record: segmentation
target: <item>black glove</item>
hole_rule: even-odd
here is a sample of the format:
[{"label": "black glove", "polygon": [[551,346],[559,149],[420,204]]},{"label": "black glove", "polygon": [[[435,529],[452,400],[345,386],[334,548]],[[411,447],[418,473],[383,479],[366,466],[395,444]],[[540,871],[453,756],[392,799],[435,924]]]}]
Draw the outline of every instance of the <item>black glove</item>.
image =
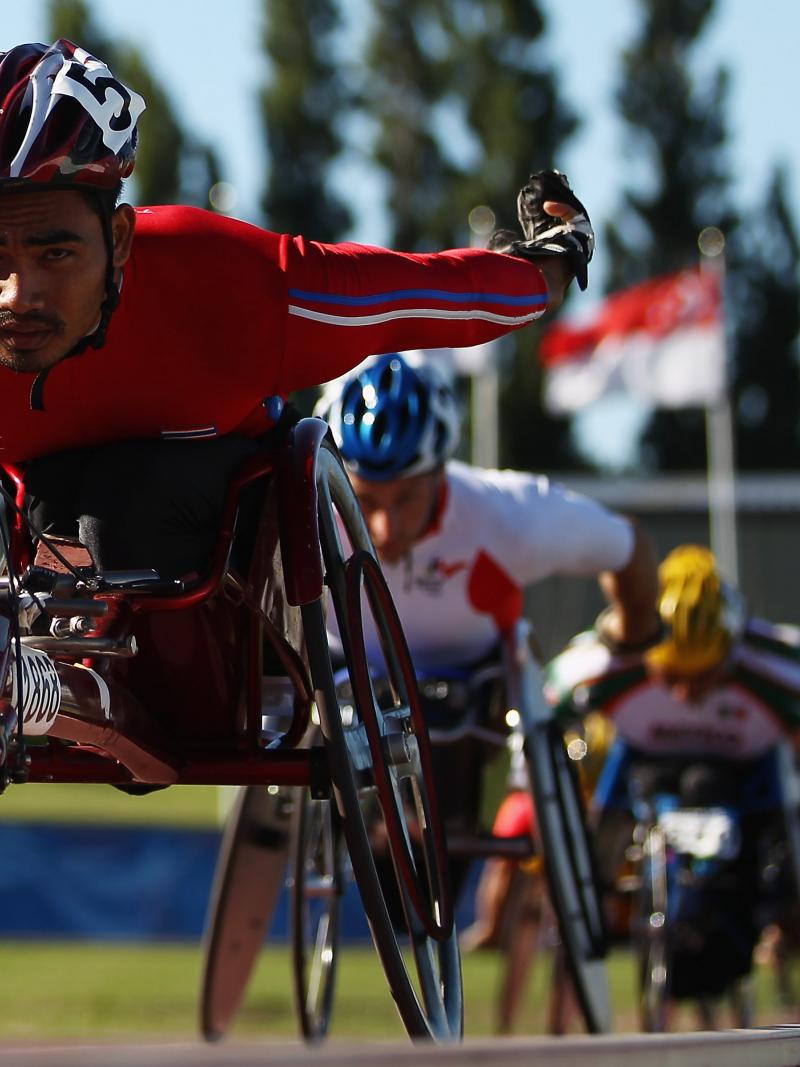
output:
[{"label": "black glove", "polygon": [[[488,244],[488,249],[529,258],[550,255],[566,255],[581,291],[587,288],[587,267],[594,251],[594,234],[587,211],[571,190],[566,177],[557,171],[539,171],[530,176],[529,182],[520,190],[517,201],[518,218],[526,240],[521,241],[511,231],[501,230],[492,235]],[[567,204],[575,209],[576,214],[569,220],[547,214],[543,207],[544,201],[553,201]]]}]

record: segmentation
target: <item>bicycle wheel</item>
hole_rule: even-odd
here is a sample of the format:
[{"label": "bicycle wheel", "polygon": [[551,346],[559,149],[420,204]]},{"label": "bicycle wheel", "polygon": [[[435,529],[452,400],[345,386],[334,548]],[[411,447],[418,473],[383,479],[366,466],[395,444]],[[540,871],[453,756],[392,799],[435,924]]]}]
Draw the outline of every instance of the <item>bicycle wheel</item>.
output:
[{"label": "bicycle wheel", "polygon": [[[402,1021],[411,1036],[446,1041],[460,1038],[464,1026],[460,962],[447,878],[444,836],[433,793],[427,735],[422,720],[415,679],[400,625],[385,587],[358,503],[336,452],[324,442],[316,458],[320,541],[331,604],[337,619],[355,695],[356,719],[348,725],[343,721],[336,695],[321,599],[302,606],[304,630],[324,741],[329,752],[332,781],[355,879],[361,894],[371,931]],[[359,588],[366,583],[368,607],[379,631],[395,700],[388,712],[380,708],[369,681],[360,627]],[[390,855],[393,886],[382,886],[376,865],[376,854],[386,846]],[[386,900],[392,892],[401,900],[403,919],[396,929]],[[411,960],[403,953],[403,944],[411,944]]]},{"label": "bicycle wheel", "polygon": [[297,789],[292,828],[291,922],[293,975],[296,1007],[303,1037],[309,1042],[318,1042],[327,1035],[332,1014],[341,905],[344,888],[344,843],[337,808],[328,800],[313,800],[306,789]]},{"label": "bicycle wheel", "polygon": [[637,952],[639,963],[639,1009],[641,1028],[647,1032],[664,1032],[667,1027],[667,1004],[669,996],[669,955],[667,913],[667,865],[665,833],[657,826],[651,826],[646,829],[642,846],[641,906],[636,932]]},{"label": "bicycle wheel", "polygon": [[594,1033],[608,1032],[612,1026],[605,926],[599,886],[577,774],[568,756],[563,737],[543,696],[541,674],[528,648],[527,627],[521,626],[511,654],[507,659],[509,694],[519,710],[524,753],[536,816],[536,824],[550,893],[577,998],[587,1029]]},{"label": "bicycle wheel", "polygon": [[236,1017],[253,968],[259,954],[285,880],[288,846],[289,817],[286,791],[271,794],[264,787],[248,786],[240,789],[226,826],[219,852],[204,933],[200,1012],[201,1031],[206,1040],[217,1041],[223,1036]]}]

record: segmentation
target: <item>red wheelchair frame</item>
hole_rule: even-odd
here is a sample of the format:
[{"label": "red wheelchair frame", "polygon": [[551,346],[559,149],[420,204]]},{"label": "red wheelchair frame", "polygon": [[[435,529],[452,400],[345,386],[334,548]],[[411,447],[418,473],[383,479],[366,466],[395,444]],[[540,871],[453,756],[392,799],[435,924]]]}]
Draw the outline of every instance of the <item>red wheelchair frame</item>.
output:
[{"label": "red wheelchair frame", "polygon": [[[460,969],[446,869],[444,838],[431,784],[428,744],[405,641],[344,468],[321,420],[305,419],[296,424],[278,447],[262,451],[245,463],[231,486],[210,571],[187,589],[172,587],[143,572],[99,574],[69,565],[67,550],[51,545],[62,569],[32,569],[32,543],[23,517],[24,479],[18,470],[4,468],[16,484],[16,508],[0,605],[0,730],[5,782],[86,782],[124,785],[227,784],[245,786],[252,800],[267,786],[306,788],[335,804],[374,939],[405,1028],[413,1036],[445,1041],[459,1038],[464,1027]],[[202,1027],[206,1038],[220,1037],[234,1013],[264,932],[254,923],[243,951],[232,953],[224,935],[208,946],[202,1001]],[[60,704],[44,737],[28,744],[16,712],[36,697],[21,666],[32,650],[46,655],[50,680],[60,691]],[[390,711],[380,709],[358,679],[363,661],[361,614],[366,605],[381,632],[396,699]],[[294,688],[291,722],[284,733],[266,744],[262,730],[261,685],[266,643]],[[362,808],[379,800],[408,928],[398,932],[389,917]],[[347,662],[359,690],[354,728],[346,729],[336,699],[324,620],[324,600],[329,597],[342,634]],[[259,483],[265,489],[255,550],[245,578],[231,564],[241,492]],[[19,633],[20,596],[32,581],[50,590],[45,611],[64,621],[55,634]],[[257,866],[241,868],[231,884],[216,887],[218,930],[225,932],[226,915],[236,929],[238,905],[258,897]],[[404,806],[397,797],[414,795],[420,824],[427,826],[423,850],[412,850]],[[313,703],[318,711],[322,744],[306,745]],[[346,551],[337,532],[337,512],[350,541]],[[403,933],[411,939],[413,965],[402,952]]]}]

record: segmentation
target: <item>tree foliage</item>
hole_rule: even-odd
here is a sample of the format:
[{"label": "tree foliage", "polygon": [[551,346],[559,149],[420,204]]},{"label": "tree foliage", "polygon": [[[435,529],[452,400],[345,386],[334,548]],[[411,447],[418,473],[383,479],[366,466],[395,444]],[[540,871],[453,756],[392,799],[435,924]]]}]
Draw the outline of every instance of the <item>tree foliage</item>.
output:
[{"label": "tree foliage", "polygon": [[[406,250],[433,250],[465,244],[469,239],[468,218],[474,206],[488,205],[500,225],[516,226],[515,194],[532,170],[555,165],[564,142],[578,123],[558,92],[556,77],[547,61],[544,18],[536,0],[375,0],[360,102],[376,130],[371,157],[384,178],[391,221],[391,244]],[[550,419],[542,410],[539,398],[541,374],[536,362],[534,331],[525,331],[508,342],[502,366],[500,455],[503,463],[521,467],[560,466],[575,459],[567,421]]]},{"label": "tree foliage", "polygon": [[[616,225],[610,226],[606,237],[611,263],[609,287],[614,289],[698,262],[697,236],[705,226],[717,226],[727,237],[727,322],[732,356],[730,372],[737,418],[736,443],[740,466],[795,465],[800,457],[795,426],[798,394],[797,371],[794,348],[798,330],[798,246],[786,200],[783,179],[777,174],[764,198],[768,209],[748,212],[744,223],[732,202],[726,116],[729,73],[720,67],[702,79],[693,73],[693,64],[714,8],[714,0],[638,0],[642,18],[635,41],[623,54],[616,102],[629,130],[627,160],[637,184],[626,187]],[[652,467],[675,470],[704,468],[706,452],[705,422],[702,410],[657,411],[653,414],[642,436],[643,456]]]},{"label": "tree foliage", "polygon": [[260,95],[260,106],[269,161],[269,173],[261,204],[269,226],[282,232],[300,233],[316,240],[330,241],[342,237],[351,221],[351,212],[330,186],[331,170],[343,148],[339,127],[347,102],[347,89],[336,55],[336,37],[341,25],[340,14],[333,0],[263,0],[264,23],[263,44],[269,63],[268,79]]},{"label": "tree foliage", "polygon": [[724,117],[729,85],[729,73],[721,67],[702,79],[693,76],[690,62],[714,8],[714,0],[637,0],[642,17],[635,42],[623,51],[616,103],[628,130],[621,162],[636,184],[626,183],[616,225],[610,225],[605,237],[610,257],[609,289],[619,288],[655,274],[672,271],[696,262],[698,233],[706,226],[715,226],[728,233],[735,220],[730,198],[730,173],[725,151],[728,135]]},{"label": "tree foliage", "polygon": [[79,45],[108,64],[117,76],[144,97],[147,107],[139,122],[140,137],[134,181],[138,202],[147,204],[168,203],[190,203],[207,207],[209,189],[219,178],[220,170],[213,148],[192,136],[181,123],[165,89],[153,72],[140,49],[131,44],[117,41],[105,34],[94,21],[89,4],[84,0],[50,0],[48,11],[49,32],[52,40],[63,37]]},{"label": "tree foliage", "polygon": [[436,250],[456,244],[456,234],[466,230],[466,217],[458,217],[452,198],[458,171],[436,122],[453,122],[452,135],[457,133],[459,114],[443,115],[439,109],[451,92],[454,56],[452,35],[445,22],[447,4],[429,0],[375,0],[371,10],[372,28],[368,42],[360,96],[361,105],[375,131],[370,156],[385,182],[390,224],[390,244],[404,250]]},{"label": "tree foliage", "polygon": [[797,340],[800,329],[800,285],[799,276],[800,248],[796,227],[787,200],[785,171],[776,166],[762,206],[751,214],[758,224],[743,226],[736,236],[738,266],[730,287],[730,302],[735,311],[736,329],[733,345],[732,389],[736,416],[736,440],[739,467],[753,469],[788,468],[800,466],[800,441],[798,437],[798,414],[800,410],[800,377],[798,373]]},{"label": "tree foliage", "polygon": [[[727,233],[734,225],[724,151],[727,138],[724,116],[729,74],[720,68],[701,81],[692,76],[691,59],[714,8],[714,0],[638,0],[641,20],[634,43],[622,53],[620,77],[616,97],[618,109],[627,126],[626,150],[622,156],[636,185],[627,183],[615,224],[608,226],[605,238],[610,262],[608,285],[612,290],[698,262],[697,238],[704,226],[716,226]],[[706,454],[705,421],[701,410],[655,411],[641,437],[645,462],[657,467],[675,469],[703,468]]]}]

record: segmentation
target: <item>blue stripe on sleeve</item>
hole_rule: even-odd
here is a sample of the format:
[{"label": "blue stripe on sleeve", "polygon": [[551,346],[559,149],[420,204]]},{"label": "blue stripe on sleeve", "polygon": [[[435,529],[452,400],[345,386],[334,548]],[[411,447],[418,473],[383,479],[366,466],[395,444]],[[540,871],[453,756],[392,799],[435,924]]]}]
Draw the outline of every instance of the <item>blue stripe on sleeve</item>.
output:
[{"label": "blue stripe on sleeve", "polygon": [[366,306],[412,299],[432,300],[451,303],[496,304],[511,306],[545,306],[549,300],[546,293],[519,295],[488,293],[456,292],[420,289],[392,291],[361,296],[346,296],[337,294],[313,292],[296,289],[289,289],[289,298],[313,303],[336,304],[347,306]]}]

